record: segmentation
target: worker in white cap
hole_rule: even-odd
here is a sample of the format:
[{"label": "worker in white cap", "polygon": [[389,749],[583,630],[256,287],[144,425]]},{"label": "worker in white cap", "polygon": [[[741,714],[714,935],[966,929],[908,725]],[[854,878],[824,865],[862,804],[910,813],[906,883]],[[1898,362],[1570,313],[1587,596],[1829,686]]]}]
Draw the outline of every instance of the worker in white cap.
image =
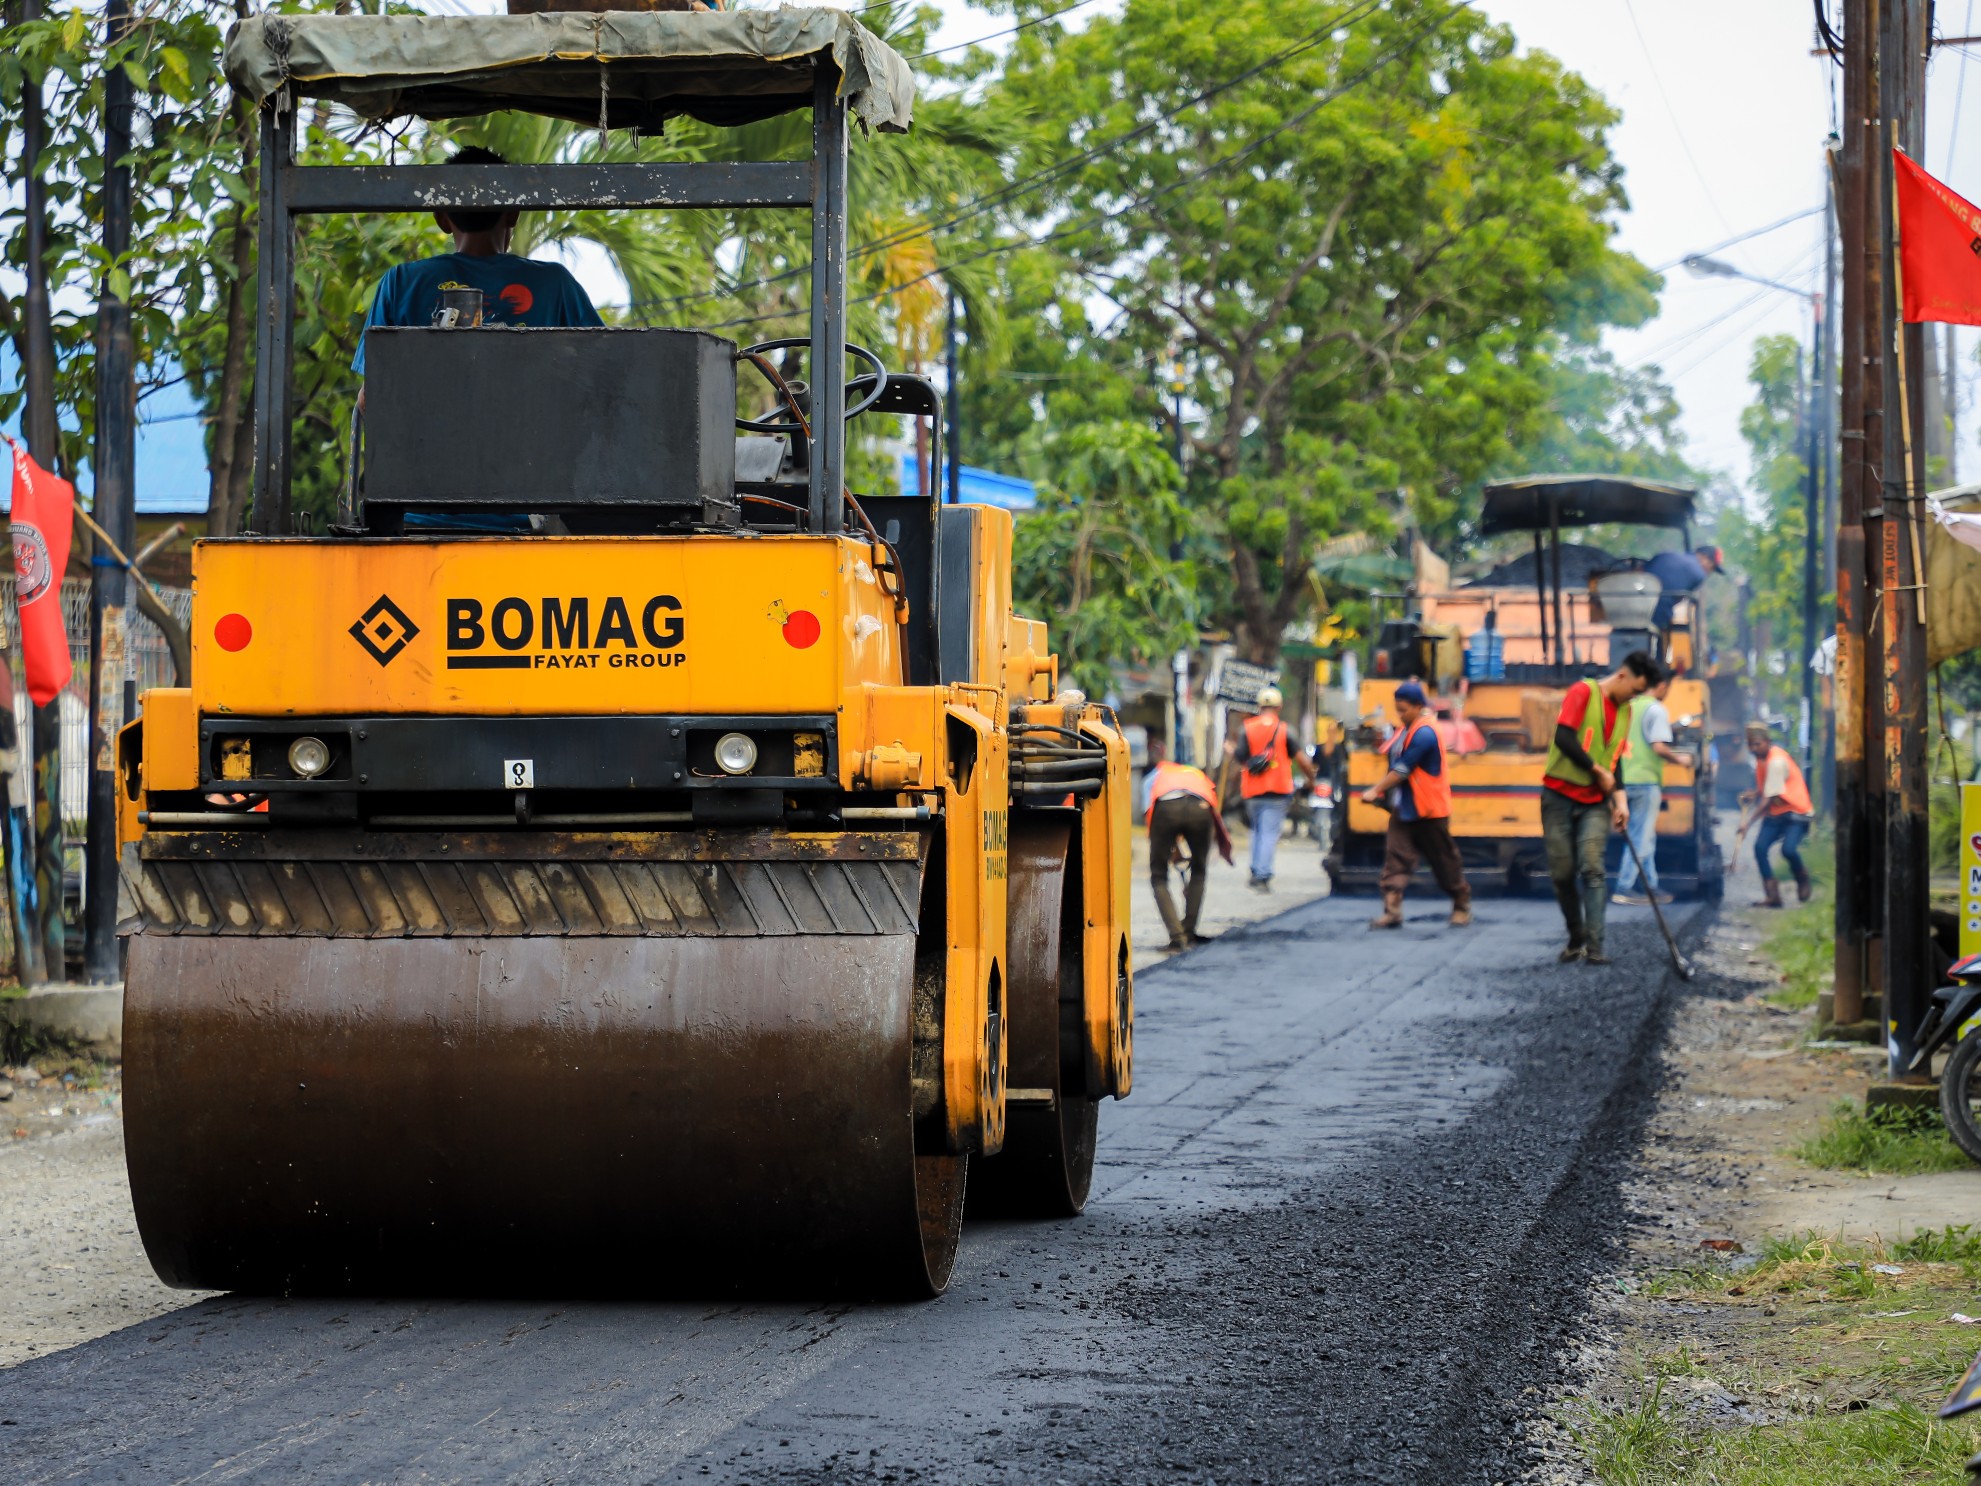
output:
[{"label": "worker in white cap", "polygon": [[1246,805],[1252,833],[1249,886],[1257,892],[1270,892],[1278,841],[1293,800],[1295,766],[1311,781],[1316,777],[1316,769],[1303,750],[1292,748],[1281,713],[1284,697],[1276,686],[1267,685],[1257,694],[1257,712],[1242,724],[1239,740],[1226,742],[1226,753],[1240,764],[1240,794]]}]

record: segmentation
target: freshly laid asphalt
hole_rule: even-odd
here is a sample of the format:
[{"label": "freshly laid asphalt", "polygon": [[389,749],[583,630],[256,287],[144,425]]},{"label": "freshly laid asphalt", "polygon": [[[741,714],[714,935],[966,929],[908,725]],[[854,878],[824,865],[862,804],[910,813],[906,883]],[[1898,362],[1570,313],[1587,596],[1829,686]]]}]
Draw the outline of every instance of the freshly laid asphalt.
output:
[{"label": "freshly laid asphalt", "polygon": [[[1086,1215],[1062,1223],[971,1222],[949,1294],[935,1303],[870,1305],[210,1300],[0,1373],[0,1478],[10,1483],[71,1481],[498,1482],[860,1481],[1490,1483],[1517,1479],[1525,1459],[1518,1422],[1538,1408],[1586,1288],[1624,1222],[1618,1184],[1657,1073],[1657,1042],[1675,983],[1647,914],[1617,914],[1611,968],[1556,967],[1560,921],[1550,900],[1483,899],[1471,930],[1449,930],[1439,901],[1412,896],[1402,932],[1367,932],[1368,898],[1321,900],[1138,974],[1135,1093],[1102,1109],[1100,1162]],[[546,1263],[583,1265],[585,1215],[571,1213],[569,1252]]]}]

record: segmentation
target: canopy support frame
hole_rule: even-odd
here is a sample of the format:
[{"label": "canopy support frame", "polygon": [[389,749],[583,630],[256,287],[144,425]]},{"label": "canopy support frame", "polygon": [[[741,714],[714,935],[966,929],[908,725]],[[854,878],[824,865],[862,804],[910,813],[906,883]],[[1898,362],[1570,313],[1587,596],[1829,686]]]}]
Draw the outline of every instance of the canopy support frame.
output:
[{"label": "canopy support frame", "polygon": [[289,88],[276,92],[260,107],[260,213],[256,289],[253,490],[248,529],[265,536],[292,532],[294,315],[296,217],[346,212],[426,212],[450,209],[710,209],[809,208],[812,223],[811,334],[812,426],[808,499],[808,529],[835,533],[842,529],[845,480],[844,378],[846,330],[848,111],[831,51],[815,54],[812,158],[808,161],[372,166],[305,166],[296,160],[296,108]]}]

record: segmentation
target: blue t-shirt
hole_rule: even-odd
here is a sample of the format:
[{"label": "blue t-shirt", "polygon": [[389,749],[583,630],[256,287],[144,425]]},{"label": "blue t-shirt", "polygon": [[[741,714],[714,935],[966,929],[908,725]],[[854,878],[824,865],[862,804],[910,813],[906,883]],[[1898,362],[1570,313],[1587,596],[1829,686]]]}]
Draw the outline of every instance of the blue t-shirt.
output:
[{"label": "blue t-shirt", "polygon": [[[447,287],[477,288],[483,292],[483,324],[548,328],[601,327],[603,322],[582,287],[562,264],[506,254],[479,256],[451,253],[394,267],[382,277],[366,320],[366,330],[374,326],[427,326],[440,305],[440,290]],[[363,337],[352,364],[361,375],[366,367]]]},{"label": "blue t-shirt", "polygon": [[1659,580],[1662,590],[1653,614],[1653,626],[1661,630],[1669,626],[1673,617],[1678,595],[1695,592],[1705,581],[1708,575],[1704,567],[1691,553],[1677,550],[1668,550],[1657,553],[1645,562],[1645,570]]},{"label": "blue t-shirt", "polygon": [[[1398,752],[1396,745],[1402,734],[1391,745],[1391,769],[1406,775],[1420,769],[1433,778],[1442,774],[1442,754],[1435,728],[1427,722],[1415,732],[1407,745]],[[1400,820],[1411,821],[1420,818],[1413,791],[1406,781],[1391,791],[1391,807]]]}]

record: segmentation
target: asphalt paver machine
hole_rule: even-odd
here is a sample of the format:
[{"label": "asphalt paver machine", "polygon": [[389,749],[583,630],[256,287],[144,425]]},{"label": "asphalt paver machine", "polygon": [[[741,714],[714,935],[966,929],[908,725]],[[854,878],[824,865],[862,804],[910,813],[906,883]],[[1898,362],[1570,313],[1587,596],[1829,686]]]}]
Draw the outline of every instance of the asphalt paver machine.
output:
[{"label": "asphalt paver machine", "polygon": [[[846,344],[848,121],[905,130],[914,88],[905,62],[840,10],[500,17],[254,16],[229,37],[227,75],[261,112],[255,535],[195,547],[192,686],[151,692],[119,741],[127,899],[126,1106],[132,1196],[146,1252],[170,1284],[280,1292],[939,1293],[948,1281],[965,1201],[1035,1214],[1077,1213],[1089,1190],[1100,1100],[1130,1091],[1128,753],[1111,713],[1061,685],[1044,626],[1012,612],[1009,515],[996,509],[846,491],[846,421],[861,415],[939,415],[935,389]],[[698,330],[391,328],[369,336],[365,452],[356,497],[325,536],[290,533],[293,239],[300,214],[492,208],[805,209],[813,243],[809,336],[750,349]],[[301,100],[341,101],[367,118],[458,116],[508,108],[657,134],[677,114],[727,126],[810,109],[810,158],[749,163],[326,166],[296,158]],[[737,428],[739,367],[774,387],[774,410]]]},{"label": "asphalt paver machine", "polygon": [[[1644,479],[1590,475],[1539,475],[1492,483],[1485,488],[1479,530],[1486,536],[1518,534],[1531,540],[1531,550],[1464,585],[1409,593],[1406,613],[1383,624],[1358,700],[1359,722],[1350,734],[1348,810],[1328,863],[1336,888],[1373,887],[1382,869],[1387,815],[1358,796],[1387,772],[1382,743],[1395,717],[1392,695],[1402,681],[1416,677],[1431,687],[1436,720],[1451,763],[1452,832],[1469,872],[1498,874],[1515,891],[1547,875],[1539,812],[1547,752],[1565,689],[1582,678],[1607,673],[1633,650],[1649,652],[1677,672],[1666,701],[1678,748],[1696,760],[1692,767],[1667,764],[1656,836],[1656,868],[1662,888],[1716,898],[1723,888],[1723,862],[1713,834],[1713,730],[1703,631],[1696,595],[1667,595],[1639,560],[1592,545],[1563,542],[1564,529],[1651,527],[1677,532],[1689,548],[1695,496],[1690,488]],[[1613,835],[1608,864],[1617,871],[1625,845]]]}]

